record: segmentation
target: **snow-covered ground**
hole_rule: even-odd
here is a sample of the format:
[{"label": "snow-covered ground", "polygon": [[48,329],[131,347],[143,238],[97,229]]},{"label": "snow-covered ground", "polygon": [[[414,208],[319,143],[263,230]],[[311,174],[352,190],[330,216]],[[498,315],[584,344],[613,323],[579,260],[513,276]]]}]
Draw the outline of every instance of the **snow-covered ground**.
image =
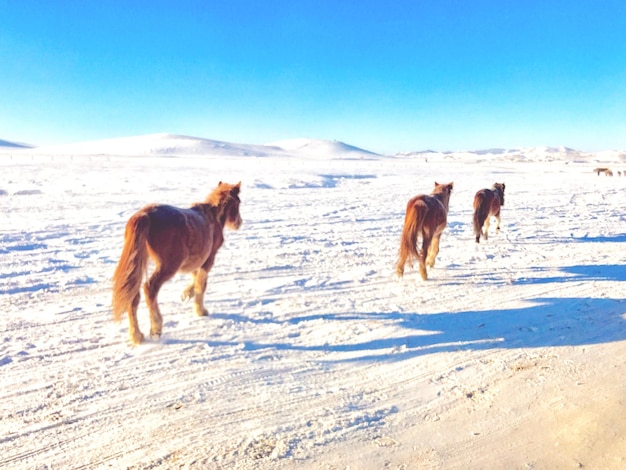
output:
[{"label": "snow-covered ground", "polygon": [[[51,152],[35,149],[6,151],[0,158],[0,468],[166,468],[309,469],[623,468],[626,464],[626,198],[626,177],[617,175],[626,165],[618,151],[596,156],[560,149],[529,150],[378,156],[338,143],[292,141],[286,145],[227,148],[211,153],[209,140],[202,149],[178,136],[157,135],[138,142],[126,139]],[[134,348],[128,341],[128,322],[112,322],[110,280],[122,248],[124,225],[132,213],[148,202],[161,202],[185,207],[204,198],[219,181],[242,182],[242,228],[228,233],[210,275],[205,303],[211,314],[201,319],[179,297],[189,278],[180,274],[163,287],[159,299],[164,318],[164,335]],[[426,282],[411,268],[400,281],[394,273],[406,202],[416,194],[430,192],[435,181],[455,183],[437,265]],[[473,193],[496,182],[507,183],[501,232],[476,245],[471,227]],[[616,177],[596,176],[595,166],[611,166]],[[139,325],[147,332],[147,310],[142,300]]]}]

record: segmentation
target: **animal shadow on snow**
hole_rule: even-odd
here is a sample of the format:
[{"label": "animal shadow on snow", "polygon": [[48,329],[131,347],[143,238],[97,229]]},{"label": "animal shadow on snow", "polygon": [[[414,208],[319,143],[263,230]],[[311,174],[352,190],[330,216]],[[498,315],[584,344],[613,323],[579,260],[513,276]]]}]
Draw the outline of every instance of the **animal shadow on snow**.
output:
[{"label": "animal shadow on snow", "polygon": [[[526,277],[515,280],[512,284],[533,284],[556,283],[562,283],[574,280],[593,281],[626,281],[626,265],[578,265],[560,268],[560,271],[564,272],[564,276],[540,277]],[[532,270],[538,272],[546,271],[546,269],[538,267]]]},{"label": "animal shadow on snow", "polygon": [[572,241],[581,242],[589,242],[602,243],[607,242],[622,243],[626,242],[626,234],[622,234],[614,236],[605,236],[585,237],[587,236],[581,237],[574,237]]},{"label": "animal shadow on snow", "polygon": [[[469,350],[508,349],[590,345],[621,341],[626,339],[626,299],[620,298],[571,297],[541,297],[527,300],[528,306],[509,309],[471,310],[456,312],[433,313],[381,312],[332,312],[308,315],[283,320],[272,317],[254,319],[240,314],[213,314],[212,317],[239,322],[289,324],[293,325],[318,320],[330,323],[337,322],[337,330],[341,329],[341,322],[368,322],[387,323],[400,326],[404,334],[361,342],[329,343],[317,345],[300,345],[297,336],[286,342],[269,342],[243,341],[246,351],[266,349],[338,353],[345,352],[362,352],[363,354],[338,362],[375,360],[396,361],[433,353]],[[626,281],[626,269],[620,265],[579,265],[560,268],[564,276],[528,278],[520,280],[520,284],[539,283],[563,283],[580,280],[596,281]],[[210,341],[200,341],[214,347],[225,346],[230,342]]]},{"label": "animal shadow on snow", "polygon": [[[337,352],[363,352],[362,356],[354,357],[348,361],[375,360],[395,361],[432,353],[466,350],[484,350],[494,348],[531,348],[588,345],[626,340],[626,299],[585,297],[577,298],[542,297],[527,300],[530,306],[509,309],[472,310],[427,314],[399,312],[383,313],[379,312],[331,313],[298,317],[282,321],[272,318],[261,319],[257,322],[296,324],[309,321],[320,320],[327,322],[364,321],[388,322],[403,327],[407,334],[361,342],[347,342],[342,344],[300,345],[296,337],[293,342],[277,343],[245,342],[245,350],[267,349]],[[540,283],[563,283],[582,280],[593,281],[626,281],[626,269],[621,265],[580,265],[560,268],[564,276],[528,278],[518,280],[519,284]],[[241,316],[223,315],[235,321],[255,321]]]},{"label": "animal shadow on snow", "polygon": [[347,361],[379,360],[396,361],[433,353],[471,350],[531,348],[588,345],[620,341],[626,339],[626,299],[588,298],[537,298],[529,300],[534,305],[512,309],[498,309],[482,311],[470,310],[460,312],[427,314],[397,312],[385,313],[338,313],[315,315],[288,320],[292,323],[320,319],[330,322],[353,321],[357,320],[383,322],[389,322],[403,327],[408,333],[403,335],[361,342],[341,344],[327,344],[316,346],[300,346],[295,338],[293,343],[262,344],[248,341],[245,346],[246,350],[266,349],[335,352],[363,352],[363,356],[353,357]]},{"label": "animal shadow on snow", "polygon": [[[349,359],[347,361],[381,360],[396,361],[433,353],[471,350],[532,348],[589,345],[621,341],[626,339],[626,299],[588,298],[536,298],[529,301],[535,305],[513,309],[499,309],[482,311],[472,310],[450,313],[425,314],[397,312],[385,313],[369,312],[320,314],[291,319],[284,322],[293,324],[313,320],[323,320],[327,322],[362,321],[389,322],[403,327],[408,334],[362,342],[305,346],[298,344],[297,336],[292,343],[259,343],[252,341],[244,341],[246,351],[265,349],[307,351],[318,351],[334,353],[363,351],[363,355]],[[216,347],[228,344],[220,342],[208,341],[210,345]]]}]

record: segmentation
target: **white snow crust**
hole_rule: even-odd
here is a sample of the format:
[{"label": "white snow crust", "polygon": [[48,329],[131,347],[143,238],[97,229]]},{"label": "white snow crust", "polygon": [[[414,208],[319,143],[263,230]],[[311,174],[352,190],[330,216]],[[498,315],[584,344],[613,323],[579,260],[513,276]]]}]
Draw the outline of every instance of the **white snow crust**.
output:
[{"label": "white snow crust", "polygon": [[[6,151],[0,158],[0,467],[16,469],[70,468],[399,469],[623,468],[626,464],[626,212],[626,177],[616,175],[626,167],[619,151],[595,154],[559,149],[438,153],[418,152],[388,156],[336,152],[338,144],[315,141],[252,146],[161,134],[70,146]],[[127,320],[115,324],[111,315],[111,278],[121,252],[126,220],[145,203],[159,202],[185,207],[203,198],[221,181],[242,182],[242,228],[227,235],[210,275],[205,304],[211,314],[201,319],[179,297],[189,278],[178,274],[162,288],[159,299],[164,318],[163,336],[133,347],[129,342]],[[400,280],[394,274],[406,203],[413,195],[430,192],[434,182],[455,182],[437,264],[425,282],[413,268]],[[501,231],[476,245],[471,227],[473,193],[496,182],[507,184]],[[598,162],[612,166],[616,176],[595,175]],[[138,311],[142,330],[149,331],[144,298]]]}]

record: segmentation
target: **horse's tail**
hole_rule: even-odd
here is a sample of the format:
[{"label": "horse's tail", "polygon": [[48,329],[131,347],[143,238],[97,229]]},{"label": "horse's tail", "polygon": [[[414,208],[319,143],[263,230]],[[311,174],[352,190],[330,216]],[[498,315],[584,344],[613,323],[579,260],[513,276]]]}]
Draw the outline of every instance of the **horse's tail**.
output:
[{"label": "horse's tail", "polygon": [[119,321],[124,312],[129,310],[133,305],[137,303],[142,280],[147,268],[148,257],[147,246],[147,239],[150,226],[150,220],[148,215],[144,213],[139,213],[132,216],[126,224],[124,245],[121,256],[113,276],[113,288],[112,307],[114,320]]},{"label": "horse's tail", "polygon": [[480,237],[482,234],[482,228],[488,216],[488,208],[485,199],[485,195],[483,191],[478,191],[475,196],[473,205],[474,209],[473,220],[473,226],[475,237],[476,243],[479,243]]},{"label": "horse's tail", "polygon": [[400,277],[404,271],[404,266],[407,261],[412,265],[413,260],[419,259],[419,253],[417,247],[417,239],[424,222],[428,208],[422,200],[409,202],[406,210],[404,226],[402,231],[399,255],[399,260],[397,264],[397,272]]}]

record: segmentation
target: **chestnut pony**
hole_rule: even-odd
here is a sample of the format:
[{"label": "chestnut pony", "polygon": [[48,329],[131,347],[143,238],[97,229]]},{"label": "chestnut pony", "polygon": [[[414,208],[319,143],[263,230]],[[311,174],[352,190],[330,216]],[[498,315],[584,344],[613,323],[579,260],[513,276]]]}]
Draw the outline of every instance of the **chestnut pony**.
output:
[{"label": "chestnut pony", "polygon": [[183,293],[183,299],[194,299],[196,315],[203,316],[209,314],[204,306],[204,296],[207,284],[207,276],[214,263],[215,257],[224,240],[223,231],[225,226],[236,231],[242,223],[239,211],[240,200],[239,195],[241,182],[235,185],[220,182],[204,202],[194,204],[186,209],[160,204],[147,205],[130,217],[125,228],[125,238],[122,254],[113,277],[113,294],[112,303],[114,319],[119,321],[124,312],[128,313],[130,339],[135,344],[141,343],[144,338],[137,323],[137,311],[140,300],[140,286],[146,273],[149,257],[154,261],[155,269],[143,286],[151,322],[150,335],[161,336],[163,322],[157,301],[157,296],[161,286],[178,272],[191,272],[193,280]]},{"label": "chestnut pony", "polygon": [[497,222],[496,232],[500,230],[500,210],[504,203],[504,199],[505,183],[495,183],[491,189],[481,189],[475,195],[473,205],[474,210],[473,221],[473,225],[476,243],[479,243],[481,235],[487,240],[488,238],[488,231],[490,224],[490,217],[495,215]]},{"label": "chestnut pony", "polygon": [[[408,260],[411,266],[414,259],[418,260],[420,274],[423,280],[427,279],[426,266],[433,267],[439,250],[440,237],[447,224],[447,218],[450,195],[453,188],[453,183],[439,184],[435,182],[434,190],[428,195],[418,195],[409,200],[406,210],[404,226],[402,234],[396,272],[399,277],[403,277],[405,264]],[[422,238],[422,250],[417,249],[418,235]]]}]

